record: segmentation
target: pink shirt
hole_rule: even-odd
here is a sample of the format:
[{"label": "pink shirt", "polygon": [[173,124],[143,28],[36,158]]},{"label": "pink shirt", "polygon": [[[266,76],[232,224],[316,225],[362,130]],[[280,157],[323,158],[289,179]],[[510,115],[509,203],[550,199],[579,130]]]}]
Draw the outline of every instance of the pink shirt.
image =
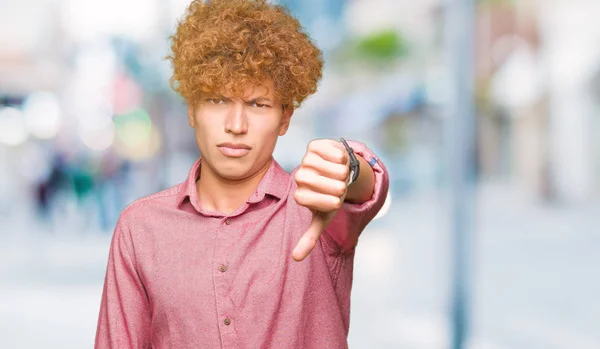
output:
[{"label": "pink shirt", "polygon": [[312,219],[310,210],[297,204],[293,197],[296,184],[292,177],[274,160],[254,193],[245,204],[229,215],[204,210],[198,206],[196,187],[201,158],[194,164],[186,181],[174,187],[135,201],[122,212],[112,240],[100,310],[95,348],[147,348],[162,349],[211,348],[272,348],[301,349],[346,348],[349,327],[354,251],[360,233],[382,207],[387,193],[389,180],[385,167],[362,143],[349,142],[355,152],[371,164],[376,178],[373,198],[361,204],[344,203],[310,255],[303,262],[295,262],[291,257],[292,250]]}]

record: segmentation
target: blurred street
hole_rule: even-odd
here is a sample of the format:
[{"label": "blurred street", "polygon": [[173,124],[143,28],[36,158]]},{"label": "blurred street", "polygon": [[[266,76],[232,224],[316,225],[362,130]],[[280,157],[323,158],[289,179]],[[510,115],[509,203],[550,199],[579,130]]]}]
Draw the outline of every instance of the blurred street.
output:
[{"label": "blurred street", "polygon": [[[541,206],[529,201],[507,184],[485,183],[478,190],[477,236],[473,314],[474,327],[471,349],[595,349],[600,347],[600,279],[596,276],[600,258],[600,233],[596,216],[600,209],[600,203],[583,206]],[[429,194],[395,201],[386,215],[372,223],[362,237],[356,254],[350,339],[350,348],[378,348],[447,349],[449,329],[446,315],[449,283],[448,235],[445,231],[444,200],[440,194]],[[40,226],[23,224],[30,221],[16,216],[2,222],[0,240],[0,348],[50,348],[79,349],[92,347],[111,232],[61,231],[55,236],[47,234]],[[24,207],[17,212],[28,212]]]},{"label": "blurred street", "polygon": [[[369,225],[360,240],[356,254],[349,343],[351,349],[451,349],[453,329],[464,328],[451,309],[452,300],[461,299],[470,311],[466,322],[468,349],[600,349],[600,166],[600,0],[499,0],[457,1],[429,0],[270,0],[287,7],[322,51],[325,67],[316,93],[294,112],[288,133],[278,141],[274,157],[288,172],[301,162],[308,142],[315,138],[348,139],[364,142],[385,163],[390,175],[390,196],[379,217]],[[182,182],[199,153],[193,130],[188,126],[186,101],[169,87],[172,68],[164,57],[170,54],[170,36],[191,0],[4,0],[0,12],[0,349],[60,348],[73,349],[92,348],[110,241],[119,213],[132,201]],[[458,275],[452,261],[460,260],[472,270]],[[451,210],[453,188],[461,198]],[[467,198],[471,187],[475,189],[473,203]]]}]

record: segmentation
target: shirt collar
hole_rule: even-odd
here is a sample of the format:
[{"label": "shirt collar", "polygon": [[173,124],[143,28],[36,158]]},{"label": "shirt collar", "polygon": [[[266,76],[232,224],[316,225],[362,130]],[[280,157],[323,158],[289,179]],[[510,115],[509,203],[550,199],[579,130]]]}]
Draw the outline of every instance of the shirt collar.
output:
[{"label": "shirt collar", "polygon": [[[273,158],[269,168],[261,180],[257,188],[247,201],[249,203],[257,203],[263,200],[266,194],[274,196],[281,200],[285,196],[289,186],[289,175]],[[200,156],[190,169],[187,179],[180,185],[180,189],[178,193],[176,203],[178,207],[188,198],[196,210],[200,212],[200,207],[198,207],[198,197],[196,185],[199,175],[202,159]]]}]

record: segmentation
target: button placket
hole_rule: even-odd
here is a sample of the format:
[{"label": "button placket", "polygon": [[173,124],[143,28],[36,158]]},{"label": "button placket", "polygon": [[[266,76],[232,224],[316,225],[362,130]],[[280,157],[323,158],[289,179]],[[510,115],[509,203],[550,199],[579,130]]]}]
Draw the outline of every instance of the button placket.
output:
[{"label": "button placket", "polygon": [[217,299],[216,300],[218,313],[220,320],[220,327],[228,329],[221,333],[224,347],[235,347],[235,331],[235,325],[232,320],[233,310],[228,297],[229,283],[230,279],[226,273],[229,273],[229,267],[227,263],[229,259],[228,246],[231,241],[228,233],[229,227],[233,222],[233,218],[227,217],[221,221],[221,228],[215,239],[220,242],[213,261],[214,265],[214,273]]}]

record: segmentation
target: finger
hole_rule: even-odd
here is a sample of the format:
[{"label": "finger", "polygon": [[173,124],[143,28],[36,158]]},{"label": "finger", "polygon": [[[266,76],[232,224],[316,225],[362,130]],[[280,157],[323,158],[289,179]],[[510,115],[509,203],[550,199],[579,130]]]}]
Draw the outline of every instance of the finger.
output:
[{"label": "finger", "polygon": [[309,188],[303,187],[301,188],[297,188],[294,194],[294,198],[298,204],[313,210],[325,212],[329,212],[337,210],[341,208],[343,201],[343,195],[342,197],[330,195],[322,194],[314,191]]},{"label": "finger", "polygon": [[343,181],[347,180],[349,173],[349,166],[346,164],[341,164],[329,161],[323,158],[319,155],[315,153],[308,152],[303,159],[302,162],[303,167],[305,167],[313,169],[320,174],[326,177]]},{"label": "finger", "polygon": [[292,258],[296,261],[301,261],[305,259],[315,247],[318,240],[327,226],[331,221],[334,214],[321,212],[317,212],[313,213],[313,218],[307,230],[300,239],[292,253]]},{"label": "finger", "polygon": [[346,180],[340,180],[328,178],[310,170],[300,170],[295,174],[295,179],[299,187],[303,188],[304,187],[311,189],[318,193],[339,197],[343,196],[346,192],[347,188]]},{"label": "finger", "polygon": [[349,156],[347,152],[341,143],[331,140],[321,140],[315,141],[309,143],[308,147],[308,151],[312,152],[317,154],[324,159],[338,164],[343,164],[347,165],[349,162]]}]

